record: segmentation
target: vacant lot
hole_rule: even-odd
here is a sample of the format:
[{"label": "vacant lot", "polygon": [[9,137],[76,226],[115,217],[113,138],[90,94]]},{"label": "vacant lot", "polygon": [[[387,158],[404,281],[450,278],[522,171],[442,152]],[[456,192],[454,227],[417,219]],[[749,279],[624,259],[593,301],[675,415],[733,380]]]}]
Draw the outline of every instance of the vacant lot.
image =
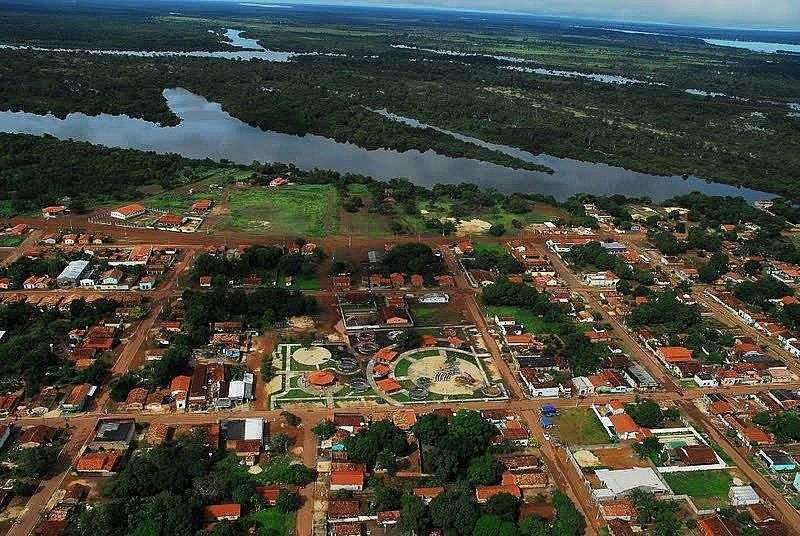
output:
[{"label": "vacant lot", "polygon": [[248,231],[262,230],[292,235],[319,236],[326,234],[334,234],[338,232],[338,198],[335,188],[330,185],[291,185],[279,189],[257,188],[231,191],[227,202],[229,211],[227,226],[233,230]]},{"label": "vacant lot", "polygon": [[609,442],[609,438],[600,422],[591,410],[583,408],[569,408],[560,411],[555,421],[558,430],[558,434],[563,444],[570,445],[581,445],[604,444]]},{"label": "vacant lot", "polygon": [[715,471],[702,471],[678,473],[670,473],[663,475],[666,481],[676,495],[687,495],[693,498],[696,505],[701,508],[721,506],[728,505],[728,493],[731,486],[732,476],[726,471],[717,470]]}]

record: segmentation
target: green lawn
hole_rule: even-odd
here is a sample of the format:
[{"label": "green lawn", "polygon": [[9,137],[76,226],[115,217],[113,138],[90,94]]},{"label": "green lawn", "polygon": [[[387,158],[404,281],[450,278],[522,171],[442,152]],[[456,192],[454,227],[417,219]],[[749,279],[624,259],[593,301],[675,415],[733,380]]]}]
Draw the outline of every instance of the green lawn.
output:
[{"label": "green lawn", "polygon": [[687,495],[693,498],[697,504],[699,499],[702,506],[727,504],[728,494],[733,479],[727,471],[715,470],[713,471],[700,471],[663,474],[664,478],[675,494],[680,495]]},{"label": "green lawn", "polygon": [[570,445],[582,445],[605,444],[610,442],[608,435],[595,415],[591,410],[583,408],[568,408],[559,411],[555,421],[558,430],[558,434],[563,444]]},{"label": "green lawn", "polygon": [[399,361],[396,366],[394,373],[396,377],[403,377],[407,375],[411,362],[409,359],[404,358]]},{"label": "green lawn", "polygon": [[252,513],[249,518],[256,523],[257,531],[257,536],[289,536],[294,533],[295,517],[294,513],[284,513],[274,507]]},{"label": "green lawn", "polygon": [[247,231],[266,230],[294,235],[319,236],[338,233],[339,228],[338,211],[338,198],[334,185],[292,185],[277,189],[258,187],[242,190],[231,191],[228,201],[229,215],[227,225],[230,229]]},{"label": "green lawn", "polygon": [[511,316],[524,325],[526,331],[533,333],[552,333],[558,330],[558,324],[544,321],[541,317],[524,308],[512,306],[489,306],[485,308],[487,317],[492,318],[496,315],[497,317]]}]

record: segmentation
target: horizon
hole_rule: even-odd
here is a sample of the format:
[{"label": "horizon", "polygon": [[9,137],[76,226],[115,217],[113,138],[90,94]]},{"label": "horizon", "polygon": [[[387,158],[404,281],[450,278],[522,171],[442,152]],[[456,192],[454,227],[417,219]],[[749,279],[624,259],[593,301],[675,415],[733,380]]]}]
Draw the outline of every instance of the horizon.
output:
[{"label": "horizon", "polygon": [[[438,0],[429,0],[417,3],[413,0],[399,4],[387,4],[380,0],[291,0],[287,2],[271,0],[219,0],[228,3],[233,3],[249,7],[262,7],[274,9],[289,8],[294,5],[299,6],[311,6],[341,8],[353,7],[364,8],[377,8],[395,10],[425,10],[441,12],[504,15],[550,19],[568,19],[611,22],[621,24],[637,24],[670,27],[704,28],[722,30],[793,32],[800,32],[800,5],[797,6],[797,19],[788,24],[779,25],[766,22],[732,22],[697,19],[692,20],[678,17],[632,17],[620,15],[618,10],[611,10],[604,14],[596,13],[583,13],[567,10],[560,11],[549,9],[545,11],[539,11],[520,9],[498,9],[471,7],[464,5],[439,5],[429,2]],[[516,0],[520,2],[533,2],[548,3],[552,0]],[[483,0],[455,0],[459,2],[474,2]],[[439,0],[450,4],[453,0]],[[783,0],[787,4],[794,0]],[[627,0],[607,0],[611,1],[629,1]]]}]

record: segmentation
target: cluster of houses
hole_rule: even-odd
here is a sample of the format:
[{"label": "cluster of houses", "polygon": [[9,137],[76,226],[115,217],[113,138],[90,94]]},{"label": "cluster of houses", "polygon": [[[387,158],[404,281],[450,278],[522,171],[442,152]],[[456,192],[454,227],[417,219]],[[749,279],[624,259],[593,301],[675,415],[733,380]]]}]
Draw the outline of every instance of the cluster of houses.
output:
[{"label": "cluster of houses", "polygon": [[[369,497],[358,492],[364,491],[369,474],[364,464],[349,461],[344,439],[370,424],[362,414],[335,413],[333,417],[335,432],[329,439],[320,442],[319,457],[326,463],[317,466],[328,472],[329,489],[333,493],[347,493],[351,498],[329,498],[326,513],[328,535],[364,535],[391,528],[399,522],[401,511],[375,511],[369,508]],[[521,500],[521,516],[536,515],[551,519],[556,515],[552,506],[541,498],[552,489],[552,483],[544,463],[534,449],[529,448],[530,430],[519,415],[503,410],[483,410],[481,415],[496,426],[501,433],[493,440],[498,443],[506,442],[517,447],[516,453],[498,456],[503,469],[499,484],[476,486],[475,499],[481,505],[500,494],[508,494]],[[394,476],[398,479],[416,479],[425,476],[422,466],[426,452],[414,440],[412,429],[418,417],[414,410],[406,409],[393,412],[390,417],[393,423],[408,434],[410,442],[417,445],[416,449],[401,461],[401,468]],[[411,489],[413,494],[427,504],[445,491],[444,487],[418,486]],[[449,420],[453,414],[451,409],[441,408],[433,412]],[[386,471],[377,466],[374,471],[379,475]]]}]

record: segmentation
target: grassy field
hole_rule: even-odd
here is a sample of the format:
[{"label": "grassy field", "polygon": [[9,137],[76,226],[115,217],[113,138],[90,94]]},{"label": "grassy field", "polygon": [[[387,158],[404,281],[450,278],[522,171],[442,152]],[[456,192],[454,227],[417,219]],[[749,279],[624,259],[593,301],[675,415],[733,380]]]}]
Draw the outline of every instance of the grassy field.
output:
[{"label": "grassy field", "polygon": [[731,486],[732,476],[726,471],[716,470],[714,471],[701,471],[663,474],[664,478],[675,494],[680,495],[686,495],[691,496],[698,507],[710,507],[728,504],[728,492]]},{"label": "grassy field", "polygon": [[231,191],[228,201],[229,214],[227,225],[230,229],[246,231],[266,230],[294,235],[319,236],[338,233],[338,198],[335,188],[331,185],[291,185],[279,189],[255,188]]},{"label": "grassy field", "polygon": [[523,324],[526,330],[533,333],[552,333],[558,328],[557,324],[547,322],[527,309],[513,306],[490,306],[486,308],[486,315],[491,318],[495,316],[512,316],[519,322]]},{"label": "grassy field", "polygon": [[609,438],[600,422],[591,410],[583,408],[569,408],[560,411],[555,420],[559,436],[563,444],[570,445],[583,445],[602,444],[609,443]]}]

